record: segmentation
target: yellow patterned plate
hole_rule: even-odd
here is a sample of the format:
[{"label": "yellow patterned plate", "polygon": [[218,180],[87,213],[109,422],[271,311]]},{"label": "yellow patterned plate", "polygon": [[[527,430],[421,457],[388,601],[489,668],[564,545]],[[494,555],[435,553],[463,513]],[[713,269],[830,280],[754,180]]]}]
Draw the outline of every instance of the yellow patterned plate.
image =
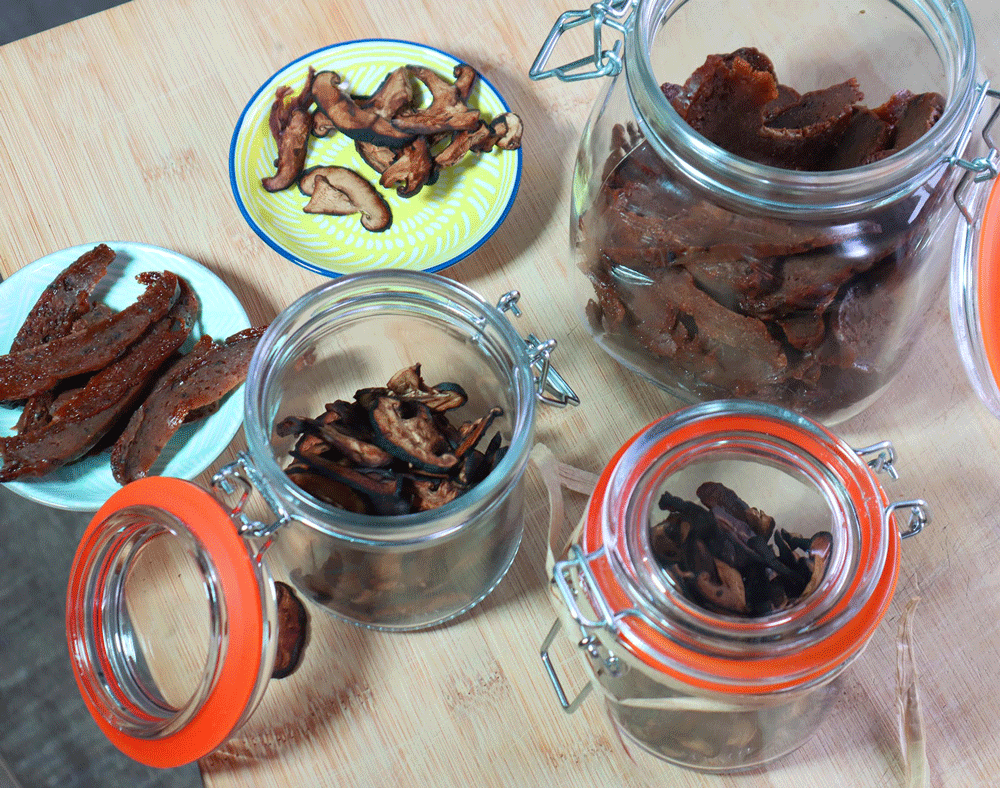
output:
[{"label": "yellow patterned plate", "polygon": [[[441,270],[473,252],[496,230],[511,208],[519,185],[522,155],[520,150],[468,154],[456,165],[443,169],[437,182],[408,199],[378,185],[378,174],[362,161],[349,137],[337,132],[325,138],[311,137],[305,165],[332,164],[352,168],[375,185],[387,200],[393,214],[392,226],[379,234],[362,229],[358,216],[309,215],[301,210],[308,200],[296,186],[271,194],[261,187],[261,179],[273,174],[277,148],[267,124],[276,89],[285,84],[297,91],[303,86],[310,65],[317,71],[334,70],[346,80],[351,94],[367,95],[375,91],[389,72],[402,64],[423,65],[449,79],[460,60],[440,50],[406,41],[375,39],[342,43],[314,51],[285,66],[260,87],[241,114],[233,135],[229,162],[231,187],[239,208],[254,231],[277,252],[303,267],[328,276],[375,269]],[[490,119],[510,109],[489,82],[479,77],[467,102]]]}]

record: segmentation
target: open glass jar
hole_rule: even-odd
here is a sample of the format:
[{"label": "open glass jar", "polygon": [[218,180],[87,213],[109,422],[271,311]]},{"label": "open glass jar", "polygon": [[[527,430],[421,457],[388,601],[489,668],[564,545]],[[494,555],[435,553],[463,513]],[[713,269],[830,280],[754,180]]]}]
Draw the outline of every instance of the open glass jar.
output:
[{"label": "open glass jar", "polygon": [[[778,407],[747,401],[717,401],[684,408],[646,427],[624,445],[603,471],[566,557],[555,564],[552,578],[561,614],[542,648],[542,656],[564,709],[574,711],[592,687],[599,689],[619,730],[629,740],[662,759],[699,770],[725,772],[756,767],[797,748],[816,730],[837,698],[837,679],[863,650],[889,606],[897,580],[901,536],[917,533],[930,518],[924,501],[890,502],[875,476],[876,469],[893,473],[894,452],[888,442],[856,452],[815,422]],[[693,501],[700,484],[718,481],[772,517],[777,525],[811,542],[826,533],[831,545],[819,583],[800,598],[756,616],[739,616],[692,599],[688,580],[667,569],[654,543],[653,526],[667,515],[660,507],[663,493]],[[586,688],[571,702],[565,694],[548,652],[562,626],[579,649],[591,676]]]},{"label": "open glass jar", "polygon": [[[878,396],[906,359],[948,272],[956,222],[955,187],[968,170],[988,178],[996,174],[996,150],[983,157],[982,139],[972,137],[989,85],[977,81],[975,41],[963,3],[938,0],[880,0],[861,9],[843,4],[788,0],[763,6],[722,0],[628,0],[596,3],[588,11],[563,14],[532,68],[532,76],[574,79],[598,75],[612,76],[583,133],[573,181],[570,238],[580,273],[574,280],[578,309],[597,342],[616,360],[688,402],[737,397],[774,403],[832,423],[854,415]],[[681,84],[711,55],[754,46],[772,59],[778,79],[805,93],[855,77],[873,109],[901,90],[939,93],[945,100],[943,112],[928,132],[900,150],[860,166],[830,171],[796,170],[754,162],[728,152],[694,130],[674,108],[661,86]],[[561,32],[578,24],[595,24],[595,56],[563,67],[544,70]],[[602,49],[601,33],[611,27],[625,35],[612,49]]]},{"label": "open glass jar", "polygon": [[[379,629],[410,630],[442,623],[472,608],[496,587],[514,559],[523,531],[523,473],[533,440],[536,402],[576,403],[575,395],[548,362],[555,340],[522,339],[504,313],[517,313],[518,293],[508,293],[495,308],[463,286],[432,273],[378,272],[344,276],[307,293],[281,313],[263,336],[251,362],[245,389],[246,452],[215,475],[213,492],[182,480],[154,477],[125,485],[92,518],[74,560],[68,596],[67,625],[72,665],[88,708],[112,741],[133,758],[152,765],[171,766],[195,760],[221,744],[251,716],[271,678],[282,633],[274,576],[285,577],[298,596],[345,621]],[[508,449],[488,474],[462,495],[432,511],[382,516],[355,513],[321,501],[296,485],[285,471],[294,440],[276,427],[285,417],[323,414],[327,402],[352,398],[356,389],[384,385],[398,370],[419,362],[428,378],[461,382],[471,420],[498,406],[504,413],[491,423]],[[255,489],[271,512],[253,515]]]}]

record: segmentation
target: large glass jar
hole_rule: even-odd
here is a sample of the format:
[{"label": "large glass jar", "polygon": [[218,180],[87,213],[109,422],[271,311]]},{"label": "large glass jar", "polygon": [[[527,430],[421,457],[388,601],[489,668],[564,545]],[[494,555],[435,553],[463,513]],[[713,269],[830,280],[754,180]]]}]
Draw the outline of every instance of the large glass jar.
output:
[{"label": "large glass jar", "polygon": [[[552,580],[560,616],[542,647],[542,656],[564,709],[573,712],[593,688],[601,692],[612,720],[626,739],[662,759],[698,770],[724,772],[753,768],[794,750],[818,729],[838,696],[838,678],[863,651],[890,605],[899,569],[901,537],[916,534],[930,518],[924,501],[890,502],[875,473],[894,473],[895,455],[889,442],[856,451],[817,423],[772,405],[747,401],[716,401],[686,407],[647,426],[625,444],[603,471],[565,558],[554,563]],[[786,531],[813,545],[826,544],[822,559],[810,549],[814,589],[758,615],[742,616],[691,599],[690,582],[701,582],[663,566],[655,526],[665,519],[664,494],[670,494],[672,512],[685,508],[674,501],[696,501],[705,482],[726,485],[757,511],[773,517],[773,540]],[[560,628],[577,648],[590,679],[575,700],[569,700],[551,654]],[[709,547],[713,555],[726,555],[726,544]]]},{"label": "large glass jar", "polygon": [[[906,359],[946,278],[958,211],[952,197],[967,168],[996,171],[980,157],[981,139],[965,152],[989,86],[977,82],[975,41],[963,3],[938,0],[882,1],[858,7],[826,2],[733,3],[729,0],[636,0],[598,3],[588,11],[563,16],[533,67],[532,77],[613,75],[583,133],[573,181],[570,235],[580,275],[575,276],[576,305],[598,344],[621,363],[688,402],[733,397],[772,402],[832,423],[858,413],[882,391]],[[667,96],[713,54],[733,53],[743,47],[754,47],[770,57],[778,80],[805,93],[855,78],[870,109],[885,103],[899,90],[943,95],[944,110],[929,131],[897,152],[863,165],[831,171],[798,170],[750,161],[711,142],[682,119]],[[585,22],[597,24],[595,70],[580,71],[586,60],[547,71],[542,70],[563,30]],[[602,51],[600,32],[610,27],[623,31],[625,45]]]}]

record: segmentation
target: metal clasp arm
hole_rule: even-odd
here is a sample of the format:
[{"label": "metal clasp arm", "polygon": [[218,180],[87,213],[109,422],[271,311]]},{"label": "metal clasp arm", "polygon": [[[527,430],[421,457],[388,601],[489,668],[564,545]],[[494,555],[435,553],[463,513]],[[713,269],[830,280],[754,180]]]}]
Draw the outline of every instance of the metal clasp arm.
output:
[{"label": "metal clasp arm", "polygon": [[988,97],[1000,101],[1000,91],[991,89],[988,79],[977,86],[974,105],[965,128],[959,136],[957,145],[952,155],[946,158],[947,163],[966,170],[955,190],[953,198],[969,225],[975,225],[976,221],[965,202],[964,195],[969,183],[978,183],[996,178],[1000,169],[1000,155],[992,136],[992,128],[1000,114],[1000,102],[996,107],[983,127],[982,136],[988,147],[987,155],[968,160],[961,157],[961,153],[971,132],[971,127],[980,114]]},{"label": "metal clasp arm", "polygon": [[[529,70],[530,79],[538,80],[554,76],[564,81],[574,81],[616,75],[621,72],[623,41],[618,39],[609,50],[604,48],[603,39],[604,28],[609,27],[624,35],[636,0],[609,0],[592,4],[589,9],[563,12],[553,27]],[[560,37],[569,30],[593,21],[593,51],[591,55],[557,67],[545,68]],[[593,66],[590,70],[581,70],[588,66]]]}]

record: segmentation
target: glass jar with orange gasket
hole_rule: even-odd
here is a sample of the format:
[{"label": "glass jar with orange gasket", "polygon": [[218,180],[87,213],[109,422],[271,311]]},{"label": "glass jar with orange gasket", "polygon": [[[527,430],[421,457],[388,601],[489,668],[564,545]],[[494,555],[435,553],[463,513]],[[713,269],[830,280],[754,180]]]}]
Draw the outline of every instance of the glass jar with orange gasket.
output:
[{"label": "glass jar with orange gasket", "polygon": [[[512,564],[524,531],[524,471],[533,441],[537,403],[576,404],[576,395],[549,362],[556,341],[520,336],[506,314],[521,315],[515,290],[492,305],[464,286],[434,274],[386,270],[343,276],[304,294],[273,321],[254,352],[244,393],[247,451],[215,474],[211,490],[181,479],[144,477],[119,489],[92,518],[75,555],[67,597],[67,630],[72,669],[87,707],[105,734],[121,751],[140,762],[159,767],[179,766],[211,753],[236,733],[256,710],[271,680],[298,668],[297,681],[319,682],[308,654],[309,611],[322,611],[344,622],[382,630],[407,631],[438,625],[470,610],[494,590]],[[505,452],[466,491],[437,507],[382,515],[356,511],[315,495],[291,479],[289,457],[298,437],[279,428],[287,418],[323,413],[325,405],[367,386],[383,386],[393,373],[419,361],[432,380],[456,380],[475,415],[494,413],[488,422]],[[476,444],[465,432],[459,442],[472,459]]]},{"label": "glass jar with orange gasket", "polygon": [[[542,648],[542,658],[564,710],[574,711],[593,687],[603,695],[611,717],[625,739],[663,759],[694,769],[719,772],[747,769],[772,760],[798,747],[818,728],[837,696],[837,679],[866,646],[890,604],[898,576],[901,538],[918,532],[930,518],[923,500],[890,502],[875,473],[894,474],[894,453],[889,442],[856,451],[814,421],[772,405],[730,400],[687,407],[649,425],[623,446],[601,475],[567,555],[554,565],[552,581],[561,614]],[[691,597],[691,574],[664,566],[652,527],[668,514],[660,509],[667,493],[673,511],[684,508],[677,499],[696,499],[706,481],[724,485],[799,539],[809,540],[824,532],[830,537],[825,569],[810,593],[743,616]],[[567,697],[549,652],[562,628],[578,647],[591,679],[573,701]]]}]

